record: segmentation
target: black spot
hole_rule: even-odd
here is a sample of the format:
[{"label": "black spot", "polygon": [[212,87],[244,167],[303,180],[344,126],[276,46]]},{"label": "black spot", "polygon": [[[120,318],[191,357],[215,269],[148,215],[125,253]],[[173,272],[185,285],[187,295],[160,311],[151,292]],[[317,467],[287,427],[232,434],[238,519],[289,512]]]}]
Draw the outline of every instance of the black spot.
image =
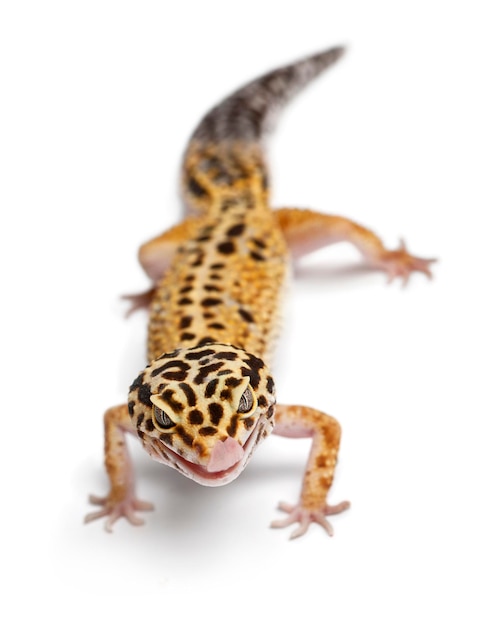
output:
[{"label": "black spot", "polygon": [[242,420],[247,430],[249,430],[253,427],[254,423],[254,419],[250,417]]},{"label": "black spot", "polygon": [[225,241],[217,245],[217,249],[221,254],[225,254],[226,255],[231,254],[235,252],[235,244],[231,241]]},{"label": "black spot", "polygon": [[266,387],[269,393],[270,391],[271,395],[273,393],[275,388],[273,378],[270,376],[268,376],[267,379]]},{"label": "black spot", "polygon": [[215,357],[219,359],[224,359],[229,361],[233,361],[237,359],[238,355],[234,352],[228,351],[224,351],[216,353]]},{"label": "black spot", "polygon": [[230,237],[236,237],[242,235],[246,227],[244,223],[234,225],[227,230],[226,235]]},{"label": "black spot", "polygon": [[223,400],[230,400],[232,399],[232,395],[231,391],[227,388],[226,388],[222,390],[220,394],[220,399]]},{"label": "black spot", "polygon": [[210,436],[214,435],[218,432],[216,428],[214,427],[204,427],[198,430],[199,434],[205,436]]},{"label": "black spot", "polygon": [[200,346],[205,345],[211,343],[215,343],[215,338],[211,336],[206,336],[201,339],[200,340],[197,345]]},{"label": "black spot", "polygon": [[143,382],[144,375],[142,372],[134,381],[131,385],[129,389],[131,391],[133,391],[140,387]]},{"label": "black spot", "polygon": [[204,285],[204,290],[208,292],[220,292],[223,290],[219,287],[214,285]]},{"label": "black spot", "polygon": [[218,322],[216,322],[208,325],[208,328],[213,329],[218,329],[222,330],[226,327],[222,324]]},{"label": "black spot", "polygon": [[191,316],[185,316],[181,318],[179,327],[181,328],[179,329],[185,329],[189,327],[192,323],[193,317]]},{"label": "black spot", "polygon": [[189,416],[188,418],[190,423],[194,425],[198,425],[203,423],[204,419],[203,415],[201,411],[197,409],[194,409],[190,411]]},{"label": "black spot", "polygon": [[250,383],[253,389],[256,390],[259,385],[260,381],[260,377],[258,373],[255,371],[251,369],[245,368],[247,367],[241,367],[241,372],[244,377],[249,377],[250,379]]},{"label": "black spot", "polygon": [[187,446],[192,446],[194,440],[193,436],[186,432],[182,425],[178,425],[175,430],[175,432],[184,442]]},{"label": "black spot", "polygon": [[202,265],[204,257],[204,253],[200,253],[197,258],[194,262],[189,265],[192,267],[199,267]]},{"label": "black spot", "polygon": [[160,441],[161,441],[167,445],[170,446],[172,445],[173,435],[172,433],[161,433],[159,436]]},{"label": "black spot", "polygon": [[152,401],[151,403],[150,397],[152,394],[151,388],[148,383],[144,383],[139,387],[138,392],[138,398],[140,402],[146,406],[151,407],[153,406]]},{"label": "black spot", "polygon": [[242,319],[248,323],[254,323],[255,321],[253,315],[248,311],[242,308],[241,307],[238,311],[239,315],[243,318]]},{"label": "black spot", "polygon": [[161,377],[167,380],[180,381],[186,380],[187,374],[184,370],[181,370],[177,371],[172,371],[164,372]]},{"label": "black spot", "polygon": [[262,407],[263,407],[267,406],[268,402],[265,396],[261,394],[258,398],[258,405]]},{"label": "black spot", "polygon": [[242,383],[242,380],[234,377],[229,377],[225,382],[227,386],[234,388],[238,386]]},{"label": "black spot", "polygon": [[130,401],[128,404],[128,411],[130,416],[133,417],[134,413],[134,409],[135,403],[134,401]]},{"label": "black spot", "polygon": [[210,415],[211,421],[214,425],[218,425],[220,421],[223,416],[223,408],[221,404],[215,403],[210,403],[209,407],[208,407]]},{"label": "black spot", "polygon": [[186,358],[190,360],[199,360],[200,358],[214,354],[215,351],[212,349],[205,349],[207,350],[202,350],[198,352],[190,352],[186,354]]},{"label": "black spot", "polygon": [[275,409],[274,405],[271,405],[268,409],[267,413],[267,417],[271,419],[274,413]]},{"label": "black spot", "polygon": [[231,419],[229,426],[227,428],[227,432],[232,438],[236,435],[238,424],[238,416],[234,415]]},{"label": "black spot", "polygon": [[216,374],[218,375],[216,376],[223,376],[228,375],[232,373],[232,370],[228,369],[224,369],[226,370],[222,370]]},{"label": "black spot", "polygon": [[209,279],[214,280],[221,280],[222,278],[219,274],[213,273],[209,275]]},{"label": "black spot", "polygon": [[192,340],[197,336],[193,333],[185,332],[181,334],[180,339],[182,341]]},{"label": "black spot", "polygon": [[210,240],[211,239],[211,235],[203,235],[201,236],[196,238],[195,241],[198,242],[206,242]]},{"label": "black spot", "polygon": [[183,391],[186,396],[187,401],[189,406],[192,407],[196,405],[197,400],[196,395],[192,387],[187,383],[182,382],[179,386]]},{"label": "black spot", "polygon": [[191,194],[197,197],[202,198],[208,196],[207,190],[199,184],[197,180],[193,177],[190,177],[188,181],[188,188]]},{"label": "black spot", "polygon": [[169,369],[173,368],[177,368],[182,371],[186,371],[190,369],[190,365],[180,360],[172,360],[159,367],[155,369],[151,372],[151,376],[154,377]]},{"label": "black spot", "polygon": [[214,372],[221,368],[224,364],[222,361],[220,362],[215,362],[200,368],[199,372],[193,381],[195,384],[199,384],[203,383],[206,377],[213,372]]},{"label": "black spot", "polygon": [[162,393],[162,397],[172,409],[176,412],[182,411],[184,407],[181,402],[174,399],[174,391],[171,389],[167,389]]},{"label": "black spot", "polygon": [[184,281],[189,282],[190,282],[194,281],[195,277],[195,275],[191,274],[189,275],[187,275],[184,279]]},{"label": "black spot", "polygon": [[223,269],[225,266],[225,264],[223,263],[215,263],[211,265],[210,268],[214,270],[219,269]]},{"label": "black spot", "polygon": [[179,293],[182,294],[188,293],[194,289],[194,287],[190,285],[184,287],[179,290]]},{"label": "black spot", "polygon": [[145,427],[147,431],[152,432],[155,428],[154,424],[151,418],[148,418],[145,422]]},{"label": "black spot", "polygon": [[207,383],[205,390],[205,396],[206,398],[210,398],[215,393],[217,385],[218,385],[218,380],[219,379],[215,378],[213,379]]},{"label": "black spot", "polygon": [[262,255],[254,251],[251,251],[250,253],[250,257],[257,261],[265,261],[265,257]]},{"label": "black spot", "polygon": [[179,300],[177,304],[180,306],[189,305],[189,304],[193,304],[193,302],[190,298],[186,297],[184,297]]},{"label": "black spot", "polygon": [[201,305],[205,307],[211,307],[216,306],[222,303],[222,300],[219,298],[207,297],[209,298],[206,298],[201,301]]},{"label": "black spot", "polygon": [[247,353],[247,357],[248,358],[244,359],[247,364],[254,368],[258,370],[262,369],[265,365],[264,361],[258,357],[250,353]]},{"label": "black spot", "polygon": [[141,412],[138,416],[137,421],[137,428],[140,428],[143,422],[144,418],[144,414],[142,413]]},{"label": "black spot", "polygon": [[263,240],[255,238],[254,237],[251,241],[258,247],[263,249],[266,248],[266,244]]}]

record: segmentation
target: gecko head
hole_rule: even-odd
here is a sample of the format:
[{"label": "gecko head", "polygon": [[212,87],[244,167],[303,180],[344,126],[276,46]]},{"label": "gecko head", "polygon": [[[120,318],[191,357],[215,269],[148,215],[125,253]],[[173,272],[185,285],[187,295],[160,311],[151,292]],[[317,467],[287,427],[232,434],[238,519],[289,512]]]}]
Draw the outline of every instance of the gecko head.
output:
[{"label": "gecko head", "polygon": [[227,344],[211,343],[197,347],[180,349],[168,354],[164,354],[147,366],[130,387],[128,405],[131,418],[144,447],[153,458],[173,467],[188,477],[203,485],[219,485],[228,483],[239,475],[246,465],[255,446],[272,431],[275,401],[273,380],[263,360],[241,349]]}]

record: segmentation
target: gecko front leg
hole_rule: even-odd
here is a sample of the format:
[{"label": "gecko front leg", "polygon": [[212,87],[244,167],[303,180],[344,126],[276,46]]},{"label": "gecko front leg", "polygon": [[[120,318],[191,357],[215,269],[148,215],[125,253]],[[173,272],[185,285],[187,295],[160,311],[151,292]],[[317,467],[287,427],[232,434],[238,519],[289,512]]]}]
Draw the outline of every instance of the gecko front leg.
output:
[{"label": "gecko front leg", "polygon": [[285,519],[273,521],[271,526],[275,528],[282,528],[295,523],[299,524],[298,528],[290,535],[292,539],[304,534],[312,522],[317,523],[323,527],[330,536],[334,533],[332,527],[326,516],[339,513],[349,508],[350,502],[344,501],[335,505],[327,504],[326,497],[333,481],[340,441],[341,431],[340,425],[333,417],[314,409],[303,406],[297,406],[277,405],[275,415],[275,425],[273,433],[282,436],[295,438],[312,437],[312,445],[304,477],[300,500],[298,504],[294,505],[280,503],[278,507],[289,515]]},{"label": "gecko front leg", "polygon": [[369,265],[386,272],[389,282],[399,276],[406,285],[412,272],[420,272],[431,278],[430,267],[437,259],[417,257],[409,253],[402,240],[399,249],[391,250],[387,249],[380,238],[372,231],[349,219],[339,216],[324,214],[306,209],[284,208],[275,211],[276,217],[286,239],[292,255],[296,258],[325,246],[339,242],[349,242],[355,246]]},{"label": "gecko front leg", "polygon": [[101,506],[101,510],[85,515],[85,523],[107,516],[105,527],[107,531],[111,531],[113,523],[121,517],[126,517],[131,524],[138,525],[144,524],[144,520],[135,515],[135,511],[147,511],[153,509],[153,505],[136,499],[134,489],[134,473],[125,438],[125,433],[137,434],[131,422],[127,405],[117,406],[107,410],[104,416],[105,448],[105,464],[110,483],[110,491],[108,496],[104,497],[90,496],[89,501],[93,504]]}]

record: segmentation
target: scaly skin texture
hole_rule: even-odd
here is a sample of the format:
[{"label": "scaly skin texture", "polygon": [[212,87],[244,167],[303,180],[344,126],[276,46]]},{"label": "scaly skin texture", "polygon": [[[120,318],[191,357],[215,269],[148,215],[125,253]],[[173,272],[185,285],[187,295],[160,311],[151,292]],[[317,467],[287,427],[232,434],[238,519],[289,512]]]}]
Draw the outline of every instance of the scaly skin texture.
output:
[{"label": "scaly skin texture", "polygon": [[183,162],[182,187],[188,214],[182,222],[141,247],[138,258],[154,284],[147,293],[131,297],[132,309],[149,306],[148,365],[130,386],[128,403],[108,410],[105,415],[105,464],[111,487],[107,498],[91,497],[91,502],[102,508],[86,517],[86,522],[105,516],[108,531],[120,516],[137,525],[143,522],[135,513],[152,507],[135,497],[133,472],[124,434],[135,434],[151,457],[208,486],[225,484],[236,478],[246,466],[257,444],[271,432],[286,437],[312,437],[312,446],[298,504],[279,504],[288,517],[272,523],[273,528],[299,523],[291,537],[302,535],[314,521],[332,535],[332,527],[325,517],[345,510],[350,503],[327,504],[326,499],[334,477],[341,432],[339,424],[333,417],[310,407],[276,405],[274,381],[268,367],[277,337],[282,296],[289,272],[290,260],[333,242],[350,241],[368,263],[406,281],[413,270],[430,275],[430,260],[411,256],[403,245],[396,251],[387,250],[373,231],[342,217],[293,208],[270,210],[268,180],[261,140],[272,121],[274,112],[294,94],[342,55],[342,48],[335,48],[266,74],[231,95],[205,116],[190,139]]}]

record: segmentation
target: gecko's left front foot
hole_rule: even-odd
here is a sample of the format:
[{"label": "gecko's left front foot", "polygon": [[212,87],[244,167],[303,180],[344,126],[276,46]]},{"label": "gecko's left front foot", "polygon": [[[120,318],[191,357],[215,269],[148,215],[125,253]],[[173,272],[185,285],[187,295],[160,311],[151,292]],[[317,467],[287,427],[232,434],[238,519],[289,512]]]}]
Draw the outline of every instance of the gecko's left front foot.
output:
[{"label": "gecko's left front foot", "polygon": [[408,281],[411,273],[416,272],[424,273],[428,278],[432,278],[432,274],[430,269],[430,265],[436,262],[437,258],[422,258],[411,255],[408,251],[404,241],[401,240],[399,249],[391,251],[385,251],[376,262],[375,264],[387,273],[389,283],[395,278],[400,277],[405,285]]},{"label": "gecko's left front foot", "polygon": [[310,510],[304,507],[300,504],[292,505],[282,502],[277,506],[280,510],[289,514],[285,519],[280,520],[276,520],[271,523],[271,528],[283,528],[295,523],[299,524],[298,528],[290,535],[290,539],[294,539],[301,536],[306,533],[311,523],[317,523],[325,529],[329,536],[332,536],[334,532],[331,524],[326,518],[326,516],[340,513],[349,508],[350,504],[347,500],[335,505],[330,505],[326,504],[318,510]]}]

